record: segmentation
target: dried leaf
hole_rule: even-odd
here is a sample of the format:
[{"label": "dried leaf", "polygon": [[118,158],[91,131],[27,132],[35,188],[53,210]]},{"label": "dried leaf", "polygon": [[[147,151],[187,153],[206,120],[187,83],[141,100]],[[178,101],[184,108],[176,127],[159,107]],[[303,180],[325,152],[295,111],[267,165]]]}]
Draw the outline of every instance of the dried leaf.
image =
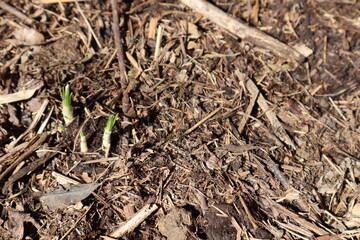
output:
[{"label": "dried leaf", "polygon": [[72,185],[70,189],[69,190],[59,189],[54,191],[53,193],[42,196],[40,199],[43,205],[47,206],[50,210],[54,210],[64,208],[72,204],[75,204],[89,196],[99,185],[100,184],[94,183],[89,183],[91,184],[86,184]]},{"label": "dried leaf", "polygon": [[16,211],[9,209],[9,219],[7,223],[11,232],[12,238],[10,239],[19,240],[23,239],[24,233],[24,224],[25,222],[29,222],[33,224],[36,228],[40,228],[39,224],[28,214]]},{"label": "dried leaf", "polygon": [[16,115],[16,108],[14,106],[8,105],[8,107],[9,119],[8,119],[13,125],[18,126],[20,125],[20,122]]},{"label": "dried leaf", "polygon": [[29,101],[28,101],[27,105],[28,103],[29,111],[32,113],[36,113],[40,108],[42,104],[42,99],[39,97],[35,98],[33,98]]},{"label": "dried leaf", "polygon": [[182,20],[181,19],[180,24],[186,31],[188,35],[188,38],[191,39],[198,39],[200,36],[200,34],[196,25],[190,22],[184,21],[186,20]]}]

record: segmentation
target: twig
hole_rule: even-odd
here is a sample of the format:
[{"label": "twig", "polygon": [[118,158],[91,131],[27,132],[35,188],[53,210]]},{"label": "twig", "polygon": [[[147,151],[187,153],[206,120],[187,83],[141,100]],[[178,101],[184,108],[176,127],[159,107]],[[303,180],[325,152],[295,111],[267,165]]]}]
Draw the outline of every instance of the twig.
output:
[{"label": "twig", "polygon": [[271,207],[277,210],[284,215],[289,217],[299,224],[300,225],[305,227],[318,235],[325,235],[329,233],[312,223],[308,221],[301,216],[295,213],[294,213],[283,206],[275,202],[269,198],[267,198],[268,201]]},{"label": "twig", "polygon": [[44,4],[55,3],[59,3],[59,2],[63,3],[72,2],[77,2],[79,1],[84,2],[82,1],[86,2],[91,0],[40,0],[40,2]]},{"label": "twig", "polygon": [[[131,106],[130,100],[129,97],[129,93],[130,89],[127,88],[129,84],[127,77],[125,65],[123,46],[121,41],[119,28],[119,24],[118,5],[116,0],[111,0],[112,9],[113,13],[113,28],[115,44],[117,49],[117,56],[119,64],[120,74],[120,81],[121,89],[123,90],[122,105],[122,109],[125,115],[129,113]],[[122,145],[126,148],[128,144],[127,145],[128,140],[125,135],[124,135],[122,139],[123,141]],[[124,115],[124,122],[125,122],[129,121],[128,117]]]},{"label": "twig", "polygon": [[157,32],[156,44],[154,56],[154,61],[159,62],[157,61],[160,50],[160,47],[162,35],[162,28],[159,24]]},{"label": "twig", "polygon": [[37,134],[39,134],[43,133],[43,132],[49,121],[51,116],[54,109],[54,106],[52,106],[49,112],[44,120],[40,126],[37,132]]},{"label": "twig", "polygon": [[343,119],[345,121],[347,121],[346,117],[344,115],[339,108],[335,103],[331,97],[328,98],[330,102],[334,107],[335,109]]},{"label": "twig", "polygon": [[0,1],[0,8],[1,8],[11,13],[20,19],[24,21],[25,21],[26,24],[30,25],[34,23],[34,20],[30,18],[15,8],[6,3],[1,0]]},{"label": "twig", "polygon": [[154,4],[158,1],[156,0],[149,0],[143,3],[139,4],[127,12],[125,13],[127,14],[131,14],[141,10],[143,8],[147,6],[148,5]]},{"label": "twig", "polygon": [[223,108],[221,107],[219,107],[213,111],[208,115],[197,123],[192,127],[185,132],[184,135],[186,135],[190,133],[198,127],[209,119],[213,116],[219,111]]},{"label": "twig", "polygon": [[331,167],[342,176],[344,175],[343,169],[342,171],[338,166],[337,166],[324,154],[323,153],[322,158],[326,160]]},{"label": "twig", "polygon": [[0,95],[0,105],[8,103],[11,103],[26,100],[32,97],[36,91],[42,87],[43,86],[39,86],[33,89],[30,89],[19,91],[15,93],[6,94]]},{"label": "twig", "polygon": [[5,162],[11,161],[11,157],[12,157],[19,153],[22,149],[27,148],[29,143],[28,142],[24,142],[20,144],[11,149],[10,149],[8,153],[0,157],[0,164],[4,164],[2,163]]},{"label": "twig", "polygon": [[[125,115],[123,118],[124,123],[125,122],[129,122],[129,118],[126,116],[129,111],[131,107],[131,105],[129,97],[129,93],[130,89],[127,89],[128,85],[127,73],[126,73],[124,53],[123,46],[121,41],[119,28],[119,24],[118,5],[117,0],[111,0],[112,9],[113,15],[113,28],[115,45],[117,49],[117,56],[119,64],[120,74],[120,84],[122,91],[123,89],[122,105],[122,109]],[[125,150],[128,146],[128,140],[129,134],[127,131],[127,133],[123,135],[121,139],[122,145],[122,151],[123,153],[127,150]]]},{"label": "twig", "polygon": [[[33,141],[28,143],[27,147],[28,147],[24,153],[20,156],[4,171],[2,173],[0,176],[0,181],[7,175],[11,172],[10,171],[14,169],[20,162],[24,160],[34,152],[45,140],[47,136],[47,134],[45,133],[41,135],[39,136],[41,137],[35,136]],[[4,193],[4,188],[3,191]]]},{"label": "twig", "polygon": [[37,160],[31,163],[27,166],[23,168],[9,178],[7,182],[5,183],[3,188],[2,191],[4,194],[8,194],[7,193],[14,183],[15,182],[24,176],[28,174],[33,171],[59,153],[57,152],[50,152],[49,155],[43,158]]},{"label": "twig", "polygon": [[84,218],[89,211],[93,205],[95,203],[92,203],[85,212],[82,216],[80,216],[72,226],[60,239],[61,240],[65,239],[68,234],[72,231],[73,231],[73,229],[77,227],[79,222]]},{"label": "twig", "polygon": [[112,9],[113,15],[113,29],[114,35],[115,45],[117,49],[117,55],[119,64],[120,72],[120,81],[122,89],[125,90],[128,83],[127,78],[125,65],[123,48],[120,36],[119,25],[118,5],[117,1],[115,0],[111,0]]},{"label": "twig", "polygon": [[95,40],[99,48],[102,49],[102,46],[95,33],[91,26],[90,22],[88,20],[80,7],[80,4],[79,6],[78,1],[75,1],[75,3],[81,15],[85,21],[86,24]]},{"label": "twig", "polygon": [[294,60],[299,63],[303,62],[305,58],[302,54],[297,51],[289,46],[270,36],[255,28],[250,27],[243,23],[239,20],[231,16],[204,0],[179,0],[183,3],[192,9],[215,23],[226,30],[240,38],[248,41],[258,46],[268,50],[272,52],[279,57],[286,59]]},{"label": "twig", "polygon": [[158,206],[155,204],[147,204],[130,219],[123,225],[121,226],[110,235],[110,236],[115,238],[119,238],[126,234],[127,233],[131,232],[141,223],[151,214],[156,210],[158,209]]},{"label": "twig", "polygon": [[253,228],[255,229],[253,230],[257,230],[258,228],[258,224],[257,226],[256,221],[246,204],[244,200],[240,194],[238,196],[241,204],[242,204],[243,207]]},{"label": "twig", "polygon": [[[278,167],[278,165],[266,154],[264,154],[265,160],[261,158],[256,155],[251,155],[254,156],[255,156],[260,159],[275,176],[280,182],[283,187],[287,190],[291,189],[291,185],[290,185],[288,180],[286,176],[284,176]],[[295,199],[294,199],[299,208],[303,211],[309,211],[309,205],[303,200],[304,199],[300,197]],[[314,217],[318,218],[318,216],[316,214]],[[255,157],[254,159],[257,161],[257,160]],[[260,162],[259,165],[261,165]]]},{"label": "twig", "polygon": [[49,102],[49,100],[47,99],[45,99],[39,109],[30,126],[15,140],[8,145],[7,149],[11,149],[27,134],[33,129],[34,129],[36,125],[37,125],[41,118]]}]

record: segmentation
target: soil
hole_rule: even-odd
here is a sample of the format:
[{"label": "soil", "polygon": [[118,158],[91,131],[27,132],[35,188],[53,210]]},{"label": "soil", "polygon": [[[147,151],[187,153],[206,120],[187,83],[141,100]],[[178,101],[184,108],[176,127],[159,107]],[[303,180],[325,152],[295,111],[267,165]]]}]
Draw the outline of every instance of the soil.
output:
[{"label": "soil", "polygon": [[[139,0],[119,2],[114,13],[112,8],[115,1],[62,1],[44,4],[39,2],[14,0],[0,3],[0,230],[0,239],[230,239],[358,239],[360,224],[359,186],[360,182],[360,2],[355,0],[281,0],[233,0],[211,1],[215,6],[251,27],[256,28],[307,55],[303,63],[277,57],[273,52],[246,39],[239,39],[178,1]],[[62,110],[62,92],[67,83],[70,87],[74,118],[69,125],[65,125]],[[103,135],[109,114],[119,116],[112,130],[110,149],[103,147]],[[80,149],[80,130],[85,134],[89,150],[85,152]],[[120,17],[116,32],[112,27],[116,12]],[[118,236],[119,229],[126,229]]]}]

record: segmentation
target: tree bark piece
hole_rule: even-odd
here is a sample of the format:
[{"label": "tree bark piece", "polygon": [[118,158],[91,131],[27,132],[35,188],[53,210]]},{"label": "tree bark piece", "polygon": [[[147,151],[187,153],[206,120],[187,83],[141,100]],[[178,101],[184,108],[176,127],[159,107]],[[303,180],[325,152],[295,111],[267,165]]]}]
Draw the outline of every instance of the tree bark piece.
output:
[{"label": "tree bark piece", "polygon": [[248,41],[256,46],[261,47],[270,51],[277,56],[289,60],[294,60],[298,63],[304,62],[305,57],[300,53],[291,47],[274,38],[255,28],[250,27],[243,23],[239,20],[234,17],[230,16],[226,13],[204,0],[180,0],[181,2],[202,15],[224,29],[242,39]]}]

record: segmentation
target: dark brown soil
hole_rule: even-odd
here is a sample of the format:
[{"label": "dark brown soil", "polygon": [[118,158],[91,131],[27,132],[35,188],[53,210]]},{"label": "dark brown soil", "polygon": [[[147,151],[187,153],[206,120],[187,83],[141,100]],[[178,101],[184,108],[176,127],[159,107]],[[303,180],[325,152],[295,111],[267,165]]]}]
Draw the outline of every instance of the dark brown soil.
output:
[{"label": "dark brown soil", "polygon": [[[238,39],[177,1],[136,0],[119,3],[120,35],[125,62],[119,61],[112,27],[113,15],[111,1],[66,2],[45,4],[18,0],[6,2],[33,21],[26,22],[0,2],[0,92],[4,99],[0,100],[0,239],[114,239],[112,234],[122,225],[137,217],[143,206],[155,204],[158,208],[127,231],[120,239],[319,239],[357,239],[360,233],[360,207],[359,194],[360,174],[360,2],[355,0],[295,0],[224,0],[211,2],[227,13],[291,46],[306,46],[310,51],[306,61],[297,65],[288,59],[281,59],[251,42]],[[75,119],[65,127],[62,111],[61,90],[67,83],[71,87]],[[111,148],[105,152],[101,144],[108,114],[120,114],[111,134]],[[53,209],[40,197],[53,194],[62,192],[54,198],[61,202],[63,195],[83,201]],[[13,93],[37,88],[33,95],[12,102]],[[90,151],[81,153],[79,132],[83,129]],[[92,193],[73,187],[79,184],[100,183]],[[124,66],[126,71],[126,82],[122,77]],[[157,39],[159,25],[162,37]]]}]

